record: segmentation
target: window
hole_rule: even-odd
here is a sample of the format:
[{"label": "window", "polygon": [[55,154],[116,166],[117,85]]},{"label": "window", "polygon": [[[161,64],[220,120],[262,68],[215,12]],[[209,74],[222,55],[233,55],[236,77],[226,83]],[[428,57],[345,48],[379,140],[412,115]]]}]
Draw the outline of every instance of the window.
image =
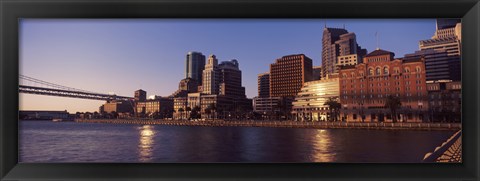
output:
[{"label": "window", "polygon": [[381,73],[381,72],[380,68],[376,68],[376,75],[380,75]]},{"label": "window", "polygon": [[394,68],[394,73],[397,74],[401,73],[400,72],[399,68],[397,67]]},{"label": "window", "polygon": [[374,75],[374,71],[373,68],[369,68],[369,76],[373,76]]},{"label": "window", "polygon": [[389,73],[388,67],[385,66],[383,69],[383,73],[384,75],[388,75]]},{"label": "window", "polygon": [[421,71],[421,69],[418,65],[415,70],[416,70],[416,73],[420,73]]}]

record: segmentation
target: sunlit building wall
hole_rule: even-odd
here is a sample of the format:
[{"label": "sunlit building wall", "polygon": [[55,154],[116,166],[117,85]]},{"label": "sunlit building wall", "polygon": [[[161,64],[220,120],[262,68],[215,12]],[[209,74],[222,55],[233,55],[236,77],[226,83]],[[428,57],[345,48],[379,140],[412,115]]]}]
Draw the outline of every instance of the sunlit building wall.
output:
[{"label": "sunlit building wall", "polygon": [[270,97],[294,97],[300,90],[303,84],[304,83],[312,80],[312,60],[303,54],[299,54],[297,55],[292,55],[284,56],[278,59],[274,63],[270,65]]},{"label": "sunlit building wall", "polygon": [[104,104],[103,105],[103,111],[106,113],[123,113],[132,112],[134,107],[133,103],[128,101],[112,101]]},{"label": "sunlit building wall", "polygon": [[[181,113],[180,108],[181,108],[185,111],[186,111],[188,106],[187,103],[187,97],[178,97],[174,98],[174,110],[173,117],[174,119],[178,119],[181,118],[183,113]],[[193,109],[193,107],[190,108]]]},{"label": "sunlit building wall", "polygon": [[400,98],[401,104],[397,111],[397,120],[405,122],[415,122],[428,121],[428,108],[426,82],[425,61],[423,58],[406,60],[394,58],[394,53],[385,50],[377,49],[366,56],[363,63],[352,66],[348,66],[342,67],[339,74],[340,78],[340,101],[342,105],[341,116],[342,120],[348,121],[383,122],[388,122],[393,120],[389,109],[384,106],[389,95]]},{"label": "sunlit building wall", "polygon": [[218,67],[218,60],[215,55],[210,55],[203,71],[202,84],[203,92],[201,93],[208,94],[217,94],[219,93],[220,73]]},{"label": "sunlit building wall", "polygon": [[339,83],[339,78],[328,78],[320,80],[307,82],[306,81],[300,91],[295,98],[293,105],[292,113],[296,121],[327,121],[328,117],[329,107],[325,104],[329,99],[333,99],[338,101],[338,97],[340,96]]},{"label": "sunlit building wall", "polygon": [[137,114],[142,117],[161,117],[159,118],[171,117],[173,110],[174,106],[172,98],[161,97],[157,97],[154,99],[150,99],[143,102],[137,102],[136,108],[137,110]]}]

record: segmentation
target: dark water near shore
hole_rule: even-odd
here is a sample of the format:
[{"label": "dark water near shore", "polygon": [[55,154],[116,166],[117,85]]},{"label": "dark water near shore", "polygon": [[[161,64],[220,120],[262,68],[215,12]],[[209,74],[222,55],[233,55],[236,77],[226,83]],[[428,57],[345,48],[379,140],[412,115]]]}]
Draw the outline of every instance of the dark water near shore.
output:
[{"label": "dark water near shore", "polygon": [[19,121],[19,162],[26,162],[142,162],[396,162],[408,162],[412,163],[421,162],[423,156],[454,134],[454,131],[426,131],[325,129],[277,128],[253,127],[197,127],[153,125],[111,124],[64,122],[35,121]]}]

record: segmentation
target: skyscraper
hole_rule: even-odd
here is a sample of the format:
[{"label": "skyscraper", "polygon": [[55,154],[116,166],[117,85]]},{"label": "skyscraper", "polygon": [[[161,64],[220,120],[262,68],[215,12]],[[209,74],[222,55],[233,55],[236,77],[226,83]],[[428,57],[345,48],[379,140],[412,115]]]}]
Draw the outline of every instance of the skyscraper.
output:
[{"label": "skyscraper", "polygon": [[347,30],[338,28],[328,28],[326,26],[323,32],[322,47],[322,77],[333,74],[338,73],[340,60],[339,57],[344,58],[355,58],[351,64],[361,63],[362,58],[366,55],[367,51],[366,49],[362,49],[357,43],[355,33],[349,32]]},{"label": "skyscraper", "polygon": [[404,59],[409,59],[421,57],[425,58],[426,74],[427,80],[447,80],[460,81],[461,77],[461,26],[460,19],[437,19],[437,27],[435,32],[431,39],[425,40],[421,40],[419,43],[419,50],[412,54],[406,54]]},{"label": "skyscraper", "polygon": [[205,94],[218,94],[219,90],[219,86],[220,80],[218,66],[218,61],[215,55],[211,54],[213,55],[210,55],[203,71],[203,75],[202,80],[203,84],[202,86],[204,95]]},{"label": "skyscraper", "polygon": [[326,77],[327,74],[331,74],[335,72],[337,57],[339,53],[338,45],[334,43],[340,39],[340,35],[347,34],[348,32],[347,30],[338,28],[329,28],[325,27],[323,32],[322,45],[322,77]]},{"label": "skyscraper", "polygon": [[195,80],[199,85],[202,85],[202,74],[205,67],[205,57],[202,53],[198,52],[188,52],[186,58],[186,67],[185,78],[191,78]]}]

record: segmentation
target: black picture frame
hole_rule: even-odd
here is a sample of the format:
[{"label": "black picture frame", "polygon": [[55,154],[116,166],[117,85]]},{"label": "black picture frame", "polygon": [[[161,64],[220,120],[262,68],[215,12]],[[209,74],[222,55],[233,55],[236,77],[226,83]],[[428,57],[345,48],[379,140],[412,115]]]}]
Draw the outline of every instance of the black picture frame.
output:
[{"label": "black picture frame", "polygon": [[[7,180],[301,180],[461,180],[470,181],[479,180],[479,145],[479,104],[480,36],[480,4],[478,0],[328,0],[321,1],[317,0],[286,1],[274,0],[146,0],[139,1],[70,0],[0,0],[0,53],[1,57],[0,66],[1,71],[0,78],[0,180]],[[462,18],[462,85],[463,163],[453,164],[435,164],[431,163],[407,164],[398,164],[316,163],[274,164],[235,163],[167,164],[76,164],[72,163],[62,164],[50,164],[18,163],[18,131],[18,58],[19,54],[18,29],[18,18]]]}]

